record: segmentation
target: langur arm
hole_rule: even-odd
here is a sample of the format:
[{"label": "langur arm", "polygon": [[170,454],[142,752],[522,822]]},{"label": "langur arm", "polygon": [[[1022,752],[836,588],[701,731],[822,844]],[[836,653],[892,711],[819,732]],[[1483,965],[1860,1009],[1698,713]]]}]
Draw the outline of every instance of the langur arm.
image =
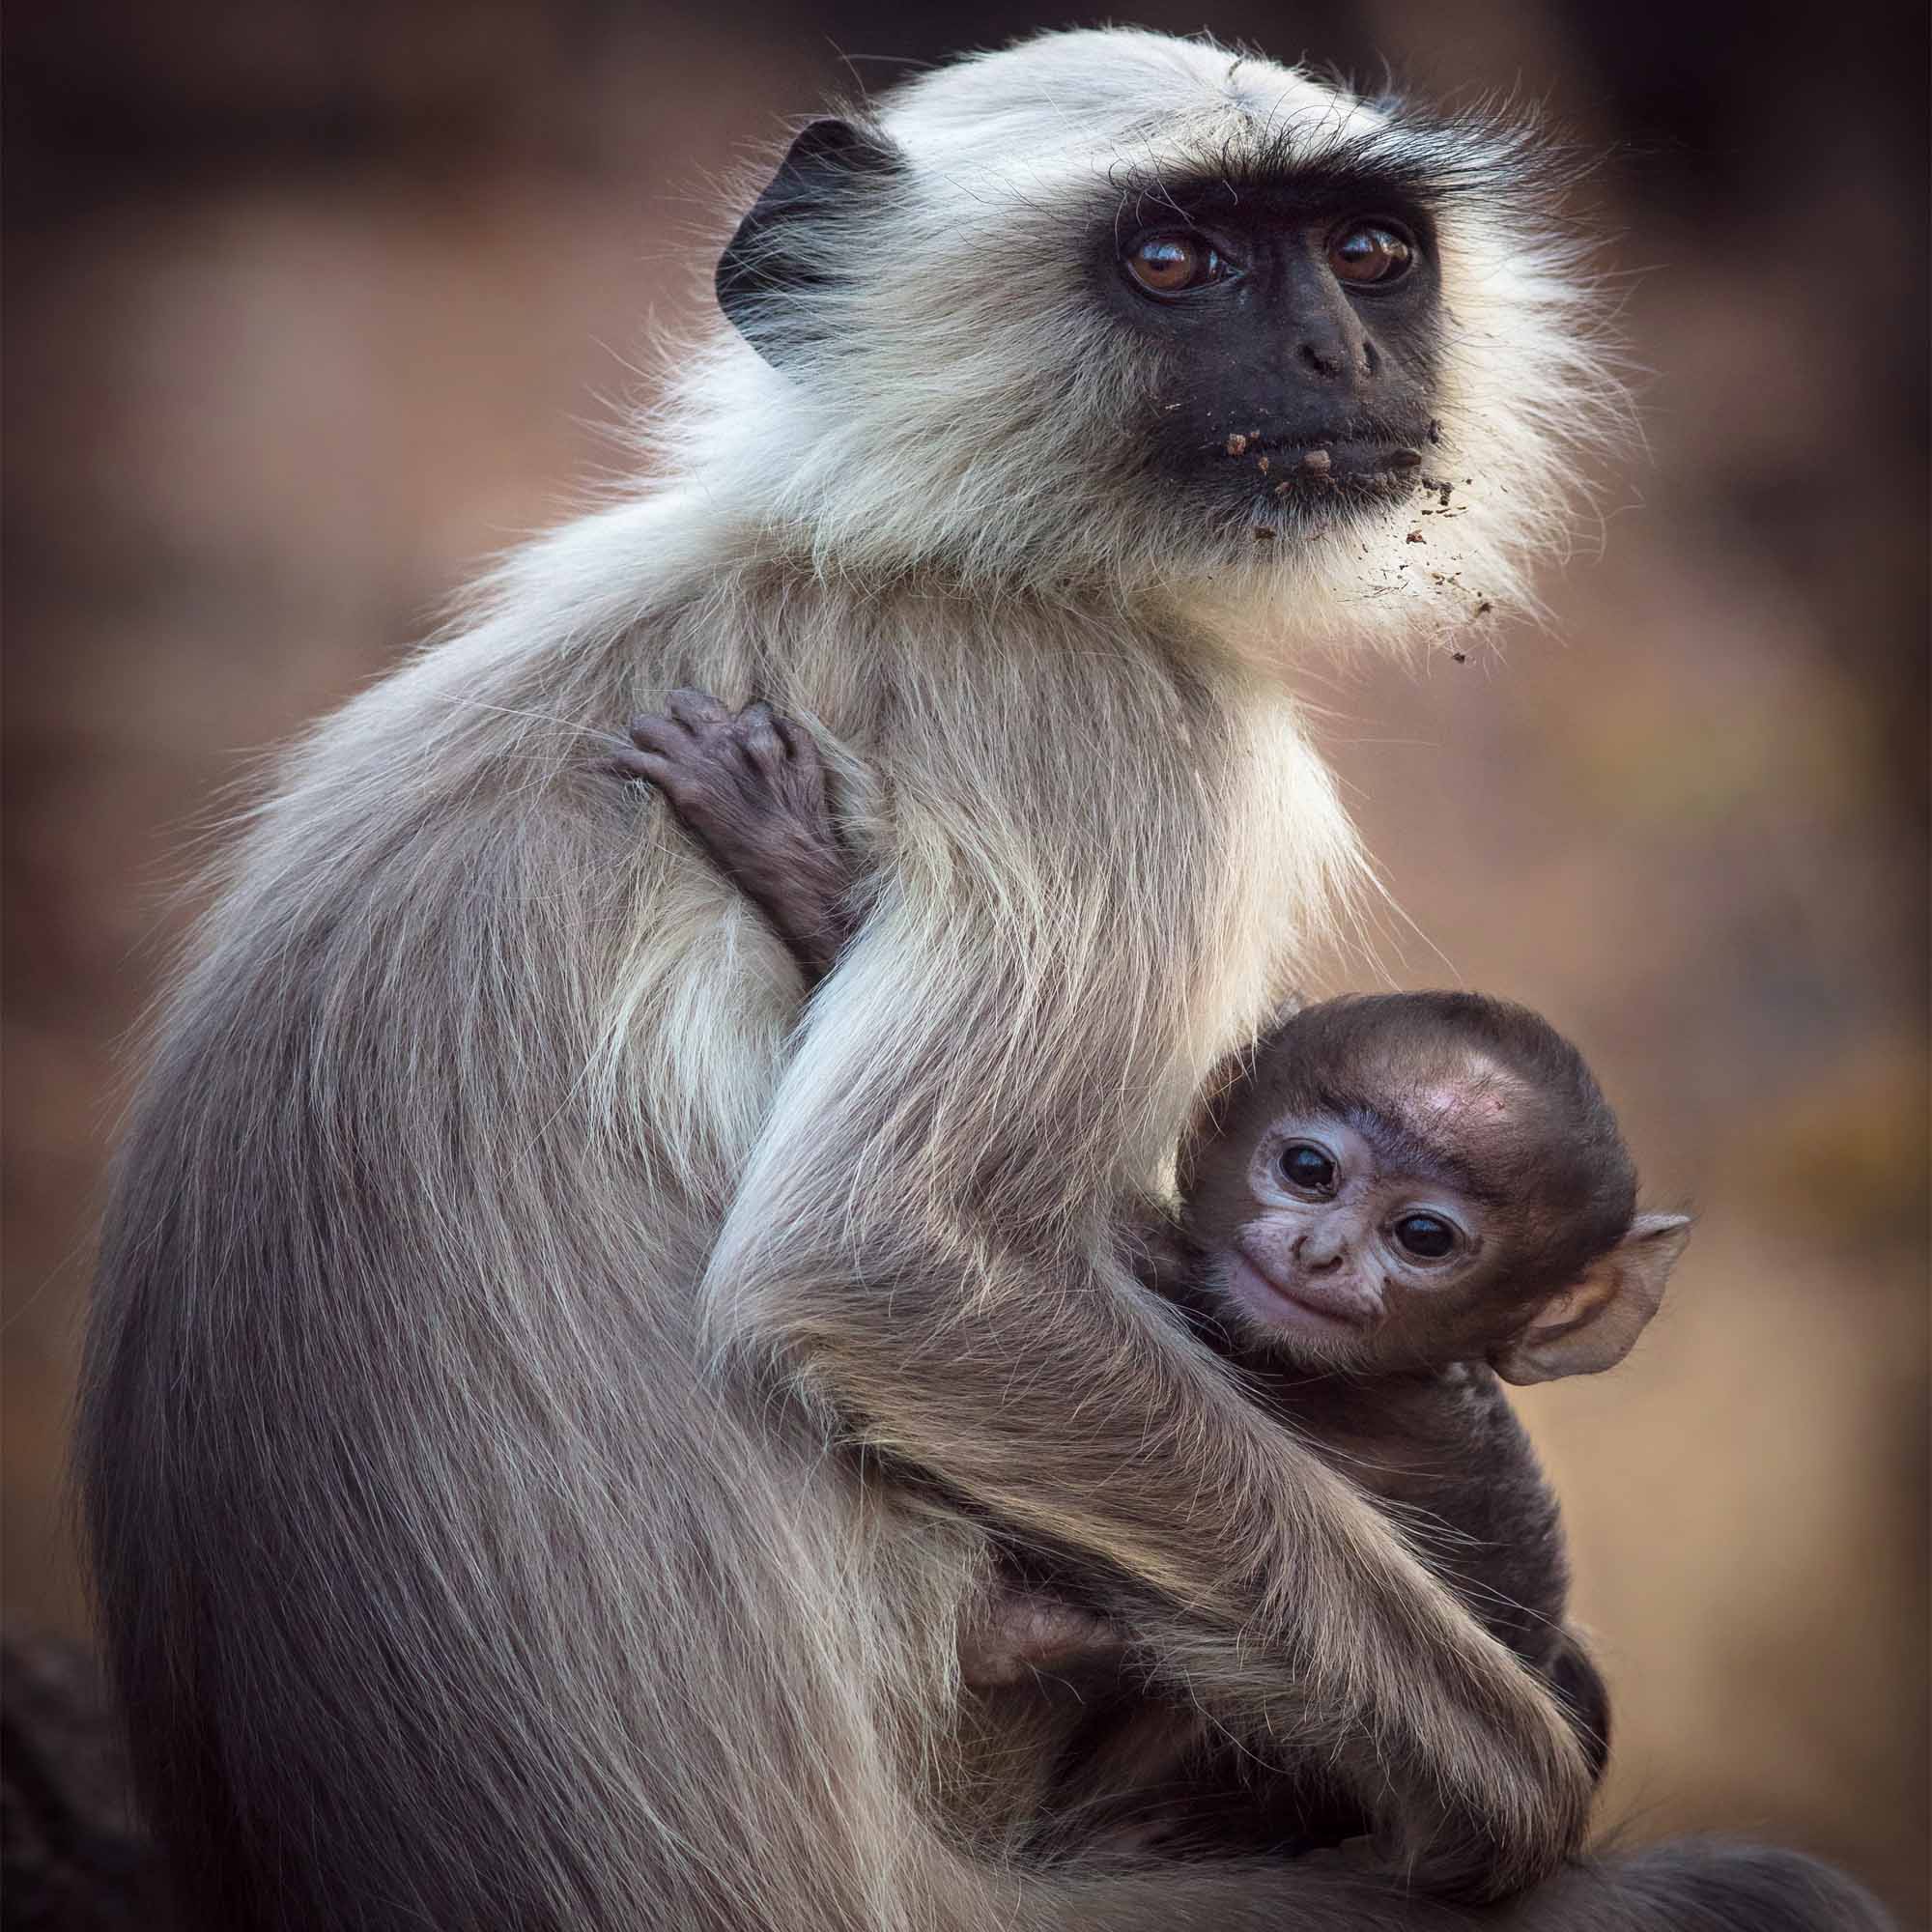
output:
[{"label": "langur arm", "polygon": [[[1366,1499],[1251,1406],[1109,1257],[1003,1251],[962,1182],[974,1166],[1002,1175],[990,1196],[1015,1206],[1026,1185],[1012,1171],[1056,1138],[1054,1117],[1018,1106],[976,1120],[968,1143],[948,1146],[932,1108],[977,1091],[972,1064],[1011,1023],[994,985],[999,950],[973,932],[971,903],[947,906],[945,927],[875,931],[890,916],[869,922],[790,1075],[714,1260],[711,1279],[725,1320],[791,1356],[867,1438],[933,1470],[1010,1524],[1123,1574],[1132,1627],[1154,1658],[1163,1648],[1220,1721],[1330,1740],[1416,1867],[1461,1889],[1505,1890],[1571,1848],[1588,1806],[1582,1765],[1557,1712],[1429,1577]],[[639,720],[619,771],[656,782],[707,854],[760,905],[814,984],[853,937],[849,859],[837,843],[810,739],[755,704],[734,718],[702,694],[679,693],[663,717]],[[1024,1594],[962,1638],[967,1681],[1010,1682],[1030,1668],[1068,1668],[1092,1639]]]},{"label": "langur arm", "polygon": [[[636,750],[618,753],[612,763],[622,777],[647,779],[663,792],[684,828],[724,874],[753,898],[792,952],[810,990],[823,978],[858,924],[849,905],[857,871],[840,843],[826,797],[821,758],[807,730],[759,702],[732,714],[705,693],[673,693],[665,714],[639,716],[628,727]],[[961,1678],[968,1690],[1010,1688],[1037,1677],[1119,1673],[1129,1645],[1122,1627],[1052,1589],[1002,1574],[970,1608],[958,1638]]]}]

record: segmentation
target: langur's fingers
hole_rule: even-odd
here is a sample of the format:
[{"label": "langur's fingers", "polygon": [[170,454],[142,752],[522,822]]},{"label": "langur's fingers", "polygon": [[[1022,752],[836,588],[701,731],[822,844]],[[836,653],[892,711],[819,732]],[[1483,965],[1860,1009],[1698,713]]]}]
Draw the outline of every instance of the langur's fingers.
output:
[{"label": "langur's fingers", "polygon": [[776,728],[775,714],[767,703],[759,701],[748,704],[737,716],[737,743],[742,755],[757,766],[768,766],[778,763],[784,755],[784,747]]},{"label": "langur's fingers", "polygon": [[683,688],[670,693],[666,701],[666,708],[670,717],[688,728],[695,730],[704,725],[727,723],[729,715],[717,698],[708,693],[695,689]]},{"label": "langur's fingers", "polygon": [[681,769],[676,761],[652,753],[631,752],[613,757],[611,769],[623,777],[650,783],[675,810],[682,810],[681,797],[686,796]]},{"label": "langur's fingers", "polygon": [[655,753],[628,748],[614,749],[608,761],[608,768],[615,775],[628,780],[639,780],[661,785],[669,768],[669,761]]},{"label": "langur's fingers", "polygon": [[782,715],[774,714],[772,727],[787,781],[787,793],[796,808],[822,816],[825,808],[826,782],[822,756],[812,735]]},{"label": "langur's fingers", "polygon": [[774,714],[773,726],[784,757],[801,775],[809,777],[822,786],[824,762],[818,745],[810,732],[782,714]]},{"label": "langur's fingers", "polygon": [[656,714],[641,714],[628,721],[627,731],[634,744],[640,750],[663,753],[683,746],[690,734],[687,727],[674,719]]}]

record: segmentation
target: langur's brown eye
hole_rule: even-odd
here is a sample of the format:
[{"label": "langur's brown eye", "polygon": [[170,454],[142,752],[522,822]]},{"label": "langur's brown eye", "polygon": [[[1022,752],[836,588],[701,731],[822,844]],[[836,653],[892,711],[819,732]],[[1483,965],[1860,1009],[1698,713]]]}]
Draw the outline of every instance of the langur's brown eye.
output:
[{"label": "langur's brown eye", "polygon": [[1279,1164],[1283,1179],[1297,1191],[1316,1196],[1333,1195],[1339,1182],[1336,1162],[1326,1151],[1312,1143],[1294,1141],[1283,1149]]},{"label": "langur's brown eye", "polygon": [[1410,1255],[1422,1260],[1440,1260],[1449,1255],[1457,1246],[1458,1233],[1452,1225],[1439,1217],[1424,1213],[1406,1215],[1396,1224],[1392,1232],[1397,1242]]},{"label": "langur's brown eye", "polygon": [[1329,242],[1328,262],[1339,281],[1358,286],[1384,285],[1401,279],[1411,268],[1416,254],[1412,242],[1393,229],[1372,223],[1358,223],[1339,231]]},{"label": "langur's brown eye", "polygon": [[1164,298],[1179,295],[1223,279],[1229,273],[1229,266],[1206,238],[1186,233],[1173,233],[1144,238],[1130,251],[1124,261],[1129,274],[1146,293]]}]

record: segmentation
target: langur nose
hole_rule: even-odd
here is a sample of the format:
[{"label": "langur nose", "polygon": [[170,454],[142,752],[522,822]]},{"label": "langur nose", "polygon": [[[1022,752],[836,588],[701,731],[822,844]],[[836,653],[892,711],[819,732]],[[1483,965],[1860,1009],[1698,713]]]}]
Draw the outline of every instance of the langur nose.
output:
[{"label": "langur nose", "polygon": [[1293,1257],[1310,1273],[1324,1273],[1340,1264],[1347,1253],[1347,1240],[1330,1236],[1303,1236],[1296,1239]]},{"label": "langur nose", "polygon": [[1359,322],[1345,306],[1302,315],[1295,332],[1293,359],[1300,373],[1324,384],[1335,382],[1351,392],[1374,375],[1377,357]]},{"label": "langur nose", "polygon": [[1305,369],[1318,376],[1334,377],[1343,375],[1350,369],[1352,362],[1348,347],[1336,332],[1324,331],[1305,337],[1296,347],[1296,358]]}]

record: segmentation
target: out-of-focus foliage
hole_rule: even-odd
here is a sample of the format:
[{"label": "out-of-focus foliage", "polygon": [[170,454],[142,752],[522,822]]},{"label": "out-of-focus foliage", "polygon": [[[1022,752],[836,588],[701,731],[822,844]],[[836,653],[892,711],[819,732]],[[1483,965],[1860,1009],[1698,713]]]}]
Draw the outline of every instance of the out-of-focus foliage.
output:
[{"label": "out-of-focus foliage", "polygon": [[[1548,591],[1554,627],[1422,668],[1311,666],[1306,684],[1408,925],[1385,921],[1379,966],[1406,984],[1453,978],[1529,1000],[1580,1040],[1618,1102],[1660,1204],[1694,1202],[1702,1224],[1666,1313],[1634,1361],[1604,1381],[1540,1389],[1526,1406],[1569,1503],[1583,1618],[1599,1632],[1621,1723],[1611,1803],[1646,1833],[1707,1824],[1768,1833],[1833,1854],[1924,1915],[1926,1454],[1923,170],[1916,107],[1924,28],[1891,8],[1786,19],[1740,1],[1500,8],[1475,0],[1325,0],[1283,14],[1246,3],[1214,14],[1215,31],[1376,73],[1380,53],[1432,92],[1543,95],[1605,165],[1592,185],[1642,385],[1648,449],[1601,476],[1603,520]],[[154,989],[198,835],[259,753],[395,660],[483,555],[561,512],[584,479],[619,466],[610,401],[648,387],[634,357],[651,319],[673,324],[701,301],[721,205],[709,180],[831,89],[1053,19],[1016,7],[627,10],[601,5],[76,4],[14,14],[6,54],[6,1594],[10,1609],[74,1629],[85,1617],[58,1490],[88,1239],[117,1099],[116,1051]],[[1201,16],[1152,8],[1148,24],[1192,29]],[[1454,520],[1419,527],[1450,553]]]}]

